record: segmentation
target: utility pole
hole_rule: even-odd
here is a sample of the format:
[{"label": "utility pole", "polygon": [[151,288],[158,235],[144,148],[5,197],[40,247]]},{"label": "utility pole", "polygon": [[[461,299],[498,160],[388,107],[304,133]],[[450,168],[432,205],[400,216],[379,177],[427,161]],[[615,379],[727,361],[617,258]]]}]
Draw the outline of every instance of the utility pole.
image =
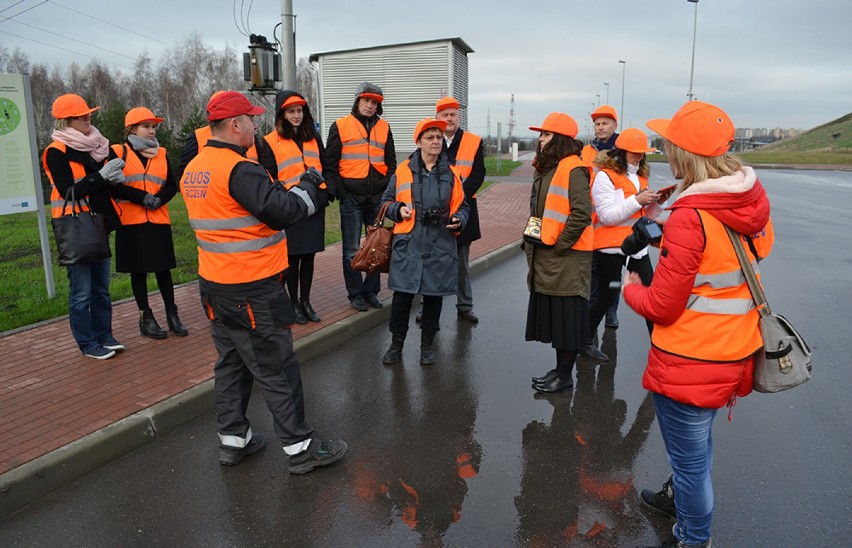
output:
[{"label": "utility pole", "polygon": [[611,85],[607,82],[604,82],[603,85],[606,86],[606,100],[605,104],[610,104],[609,101],[609,85]]},{"label": "utility pole", "polygon": [[513,134],[513,131],[515,127],[515,109],[514,107],[515,103],[514,98],[514,94],[511,94],[510,107],[509,117],[508,124],[508,140],[509,146],[511,146]]},{"label": "utility pole", "polygon": [[695,60],[696,39],[697,29],[697,20],[698,0],[686,0],[689,2],[695,4],[694,15],[694,22],[693,37],[692,52],[690,76],[689,86],[689,90],[687,94],[689,102],[693,100],[693,80]]},{"label": "utility pole", "polygon": [[281,40],[282,46],[281,61],[283,89],[288,89],[295,90],[297,86],[296,73],[295,38],[295,16],[293,13],[292,0],[281,0],[281,6],[282,28],[282,36]]}]

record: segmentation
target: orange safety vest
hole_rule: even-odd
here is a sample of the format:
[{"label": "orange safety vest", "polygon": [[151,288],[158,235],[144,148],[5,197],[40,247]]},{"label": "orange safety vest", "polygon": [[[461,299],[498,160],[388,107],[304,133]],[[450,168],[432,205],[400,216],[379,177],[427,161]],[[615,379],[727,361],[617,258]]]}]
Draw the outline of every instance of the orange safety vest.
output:
[{"label": "orange safety vest", "polygon": [[[550,183],[545,201],[545,205],[542,220],[541,235],[542,243],[549,245],[554,245],[565,226],[571,210],[570,206],[569,187],[570,172],[576,168],[588,168],[578,156],[572,155],[561,160]],[[583,231],[578,239],[570,248],[581,251],[592,251],[594,242],[594,230],[590,223]]]},{"label": "orange safety vest", "polygon": [[277,167],[277,178],[288,190],[293,186],[299,183],[300,177],[311,167],[322,173],[318,142],[314,139],[303,143],[301,151],[293,140],[282,137],[274,130],[264,137],[274,154]]},{"label": "orange safety vest", "polygon": [[[600,222],[597,214],[593,212],[594,240],[594,250],[608,248],[619,248],[624,239],[632,233],[632,227],[636,220],[642,216],[642,208],[618,225],[605,225]],[[600,169],[607,174],[617,190],[622,190],[625,198],[638,194],[635,185],[626,175],[618,173],[609,167]],[[640,191],[648,188],[648,178],[640,176]]]},{"label": "orange safety vest", "polygon": [[385,148],[389,133],[389,126],[386,121],[379,119],[371,129],[368,136],[365,126],[354,116],[350,114],[336,121],[342,145],[339,167],[339,173],[341,177],[351,179],[362,179],[368,177],[370,164],[382,175],[386,175],[389,170],[385,162]]},{"label": "orange safety vest", "polygon": [[229,177],[239,162],[252,162],[230,148],[206,147],[188,164],[181,181],[180,188],[185,201],[191,226],[195,232],[198,245],[199,261],[199,276],[208,281],[225,284],[247,283],[270,277],[288,268],[286,235],[284,231],[274,230],[256,218],[246,210],[229,194]]},{"label": "orange safety vest", "polygon": [[[62,216],[63,206],[65,202],[65,198],[59,194],[53,179],[53,176],[48,167],[46,160],[48,149],[53,148],[65,153],[67,149],[65,144],[58,141],[55,141],[46,147],[42,155],[42,162],[45,171],[51,184],[51,209],[53,218],[57,218]],[[87,176],[83,163],[69,161],[75,184]],[[89,209],[84,201],[77,199],[77,211],[88,211]],[[65,209],[66,213],[70,213],[72,206],[70,202]]]},{"label": "orange safety vest", "polygon": [[[136,154],[129,151],[127,145],[113,145],[112,148],[117,156],[125,161],[125,166],[123,170],[125,177],[125,185],[156,195],[166,183],[168,169],[166,149],[160,147],[156,158],[146,159],[145,166]],[[147,222],[158,224],[170,224],[170,218],[168,208],[166,204],[155,210],[150,210],[139,204],[135,204],[123,199],[114,200],[119,205],[117,209],[122,225],[141,224]]]},{"label": "orange safety vest", "polygon": [[[197,140],[199,152],[212,136],[212,131],[209,125],[195,129],[195,135]],[[258,160],[258,154],[255,144],[246,151],[246,157],[253,160]]]},{"label": "orange safety vest", "polygon": [[[713,362],[735,362],[748,358],[763,345],[759,324],[759,313],[755,306],[734,249],[722,223],[705,210],[696,209],[701,219],[705,236],[705,247],[686,308],[680,317],[671,325],[655,325],[652,335],[652,344],[663,351],[687,358]],[[771,225],[766,235],[755,235],[754,241],[758,250],[772,244],[768,241],[758,242],[763,238],[771,238]],[[746,253],[759,279],[760,275],[756,260],[748,245],[744,245]]]},{"label": "orange safety vest", "polygon": [[[481,138],[474,134],[467,132],[463,132],[455,158],[455,165],[464,182],[471,174],[475,158],[481,144]],[[476,194],[471,197],[476,199]]]},{"label": "orange safety vest", "polygon": [[[403,163],[399,165],[395,173],[396,183],[395,187],[396,201],[402,202],[411,209],[412,213],[411,218],[407,220],[403,220],[395,223],[393,232],[396,234],[410,233],[413,229],[416,218],[416,211],[414,208],[412,192],[413,174],[410,168],[410,160],[406,159]],[[454,182],[450,202],[450,217],[458,211],[464,200],[464,194],[460,175],[454,166],[450,166],[450,169],[454,175]]]},{"label": "orange safety vest", "polygon": [[581,151],[581,159],[584,165],[589,166],[590,170],[594,168],[594,161],[599,151],[590,144],[589,145],[585,145]]}]

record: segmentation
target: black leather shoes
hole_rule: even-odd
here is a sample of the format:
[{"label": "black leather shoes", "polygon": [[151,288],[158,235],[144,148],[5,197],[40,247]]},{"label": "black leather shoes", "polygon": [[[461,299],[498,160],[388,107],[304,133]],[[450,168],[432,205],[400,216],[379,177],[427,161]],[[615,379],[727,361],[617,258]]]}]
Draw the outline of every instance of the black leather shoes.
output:
[{"label": "black leather shoes", "polygon": [[573,381],[563,381],[557,377],[556,378],[544,383],[534,384],[532,386],[537,392],[546,394],[557,393],[564,391],[573,387]]},{"label": "black leather shoes", "polygon": [[312,322],[321,322],[321,319],[312,307],[309,301],[305,300],[301,300],[301,307],[303,312],[306,319]]},{"label": "black leather shoes", "polygon": [[542,376],[538,377],[532,377],[532,384],[539,384],[548,382],[558,377],[556,369],[552,369]]},{"label": "black leather shoes", "polygon": [[379,299],[377,298],[376,294],[370,293],[365,296],[365,300],[366,304],[373,308],[379,309],[383,308],[383,305]]},{"label": "black leather shoes", "polygon": [[477,324],[479,321],[478,317],[470,310],[463,311],[459,311],[457,315],[458,319],[466,321],[473,324]]},{"label": "black leather shoes", "polygon": [[172,310],[167,310],[166,314],[167,316],[167,323],[169,328],[175,335],[183,337],[188,335],[189,333],[188,329],[183,325],[177,313],[177,309],[176,308]]},{"label": "black leather shoes", "polygon": [[604,361],[604,362],[609,360],[608,356],[599,349],[594,345],[590,343],[582,346],[578,349],[578,353],[582,356],[588,359],[596,361]]},{"label": "black leather shoes", "polygon": [[302,310],[302,307],[298,303],[294,303],[292,307],[293,308],[294,320],[295,323],[301,325],[307,324],[308,320],[306,319],[305,315]]},{"label": "black leather shoes", "polygon": [[356,309],[356,310],[361,312],[369,310],[367,305],[363,296],[359,295],[350,299],[351,304],[352,308]]},{"label": "black leather shoes", "polygon": [[167,336],[167,332],[160,327],[156,321],[150,309],[146,310],[140,311],[139,327],[141,335],[154,339],[165,339]]},{"label": "black leather shoes", "polygon": [[266,441],[261,434],[254,434],[248,444],[242,448],[238,448],[220,445],[220,464],[226,466],[234,466],[240,463],[245,457],[263,449],[266,445]]}]

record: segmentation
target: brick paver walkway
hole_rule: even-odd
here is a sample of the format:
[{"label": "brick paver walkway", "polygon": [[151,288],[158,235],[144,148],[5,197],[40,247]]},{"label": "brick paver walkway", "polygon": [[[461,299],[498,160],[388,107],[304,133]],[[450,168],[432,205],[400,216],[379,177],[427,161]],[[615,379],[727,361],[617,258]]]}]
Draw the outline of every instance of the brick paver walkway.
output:
[{"label": "brick paver walkway", "polygon": [[[113,306],[113,324],[115,337],[127,346],[127,351],[109,360],[97,361],[81,356],[74,343],[65,318],[0,338],[0,356],[4,357],[0,371],[0,475],[85,436],[211,379],[216,353],[209,332],[209,326],[199,303],[197,282],[176,288],[176,299],[183,319],[191,334],[184,338],[172,336],[158,341],[139,336],[136,303],[131,300]],[[478,201],[483,237],[472,245],[471,261],[518,240],[528,214],[529,186],[498,182],[481,194]],[[316,271],[311,301],[324,322],[293,327],[293,335],[298,339],[358,313],[349,306],[342,278],[340,244],[331,246],[317,256]],[[160,298],[154,295],[151,300],[156,317],[164,324],[165,318]],[[382,300],[388,299],[392,293],[386,289],[379,295]]]}]

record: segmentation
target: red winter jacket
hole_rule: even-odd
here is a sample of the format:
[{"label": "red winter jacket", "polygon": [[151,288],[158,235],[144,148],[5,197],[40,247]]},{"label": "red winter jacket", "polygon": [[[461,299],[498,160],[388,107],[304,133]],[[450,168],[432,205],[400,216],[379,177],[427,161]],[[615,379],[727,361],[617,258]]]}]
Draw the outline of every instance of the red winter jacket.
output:
[{"label": "red winter jacket", "polygon": [[[705,233],[697,209],[704,210],[739,233],[751,235],[768,229],[759,246],[761,258],[768,256],[772,243],[769,199],[751,167],[743,167],[741,171],[729,176],[695,183],[679,195],[670,208],[671,213],[664,225],[660,257],[651,286],[647,288],[641,284],[627,284],[624,293],[625,300],[637,313],[658,325],[670,325],[677,321],[686,308],[705,248]],[[720,408],[733,400],[734,395],[745,396],[751,392],[753,381],[753,356],[737,362],[703,361],[672,354],[652,345],[643,379],[643,387],[653,392],[662,394],[676,401],[705,408]],[[733,333],[724,336],[737,336]]]}]

